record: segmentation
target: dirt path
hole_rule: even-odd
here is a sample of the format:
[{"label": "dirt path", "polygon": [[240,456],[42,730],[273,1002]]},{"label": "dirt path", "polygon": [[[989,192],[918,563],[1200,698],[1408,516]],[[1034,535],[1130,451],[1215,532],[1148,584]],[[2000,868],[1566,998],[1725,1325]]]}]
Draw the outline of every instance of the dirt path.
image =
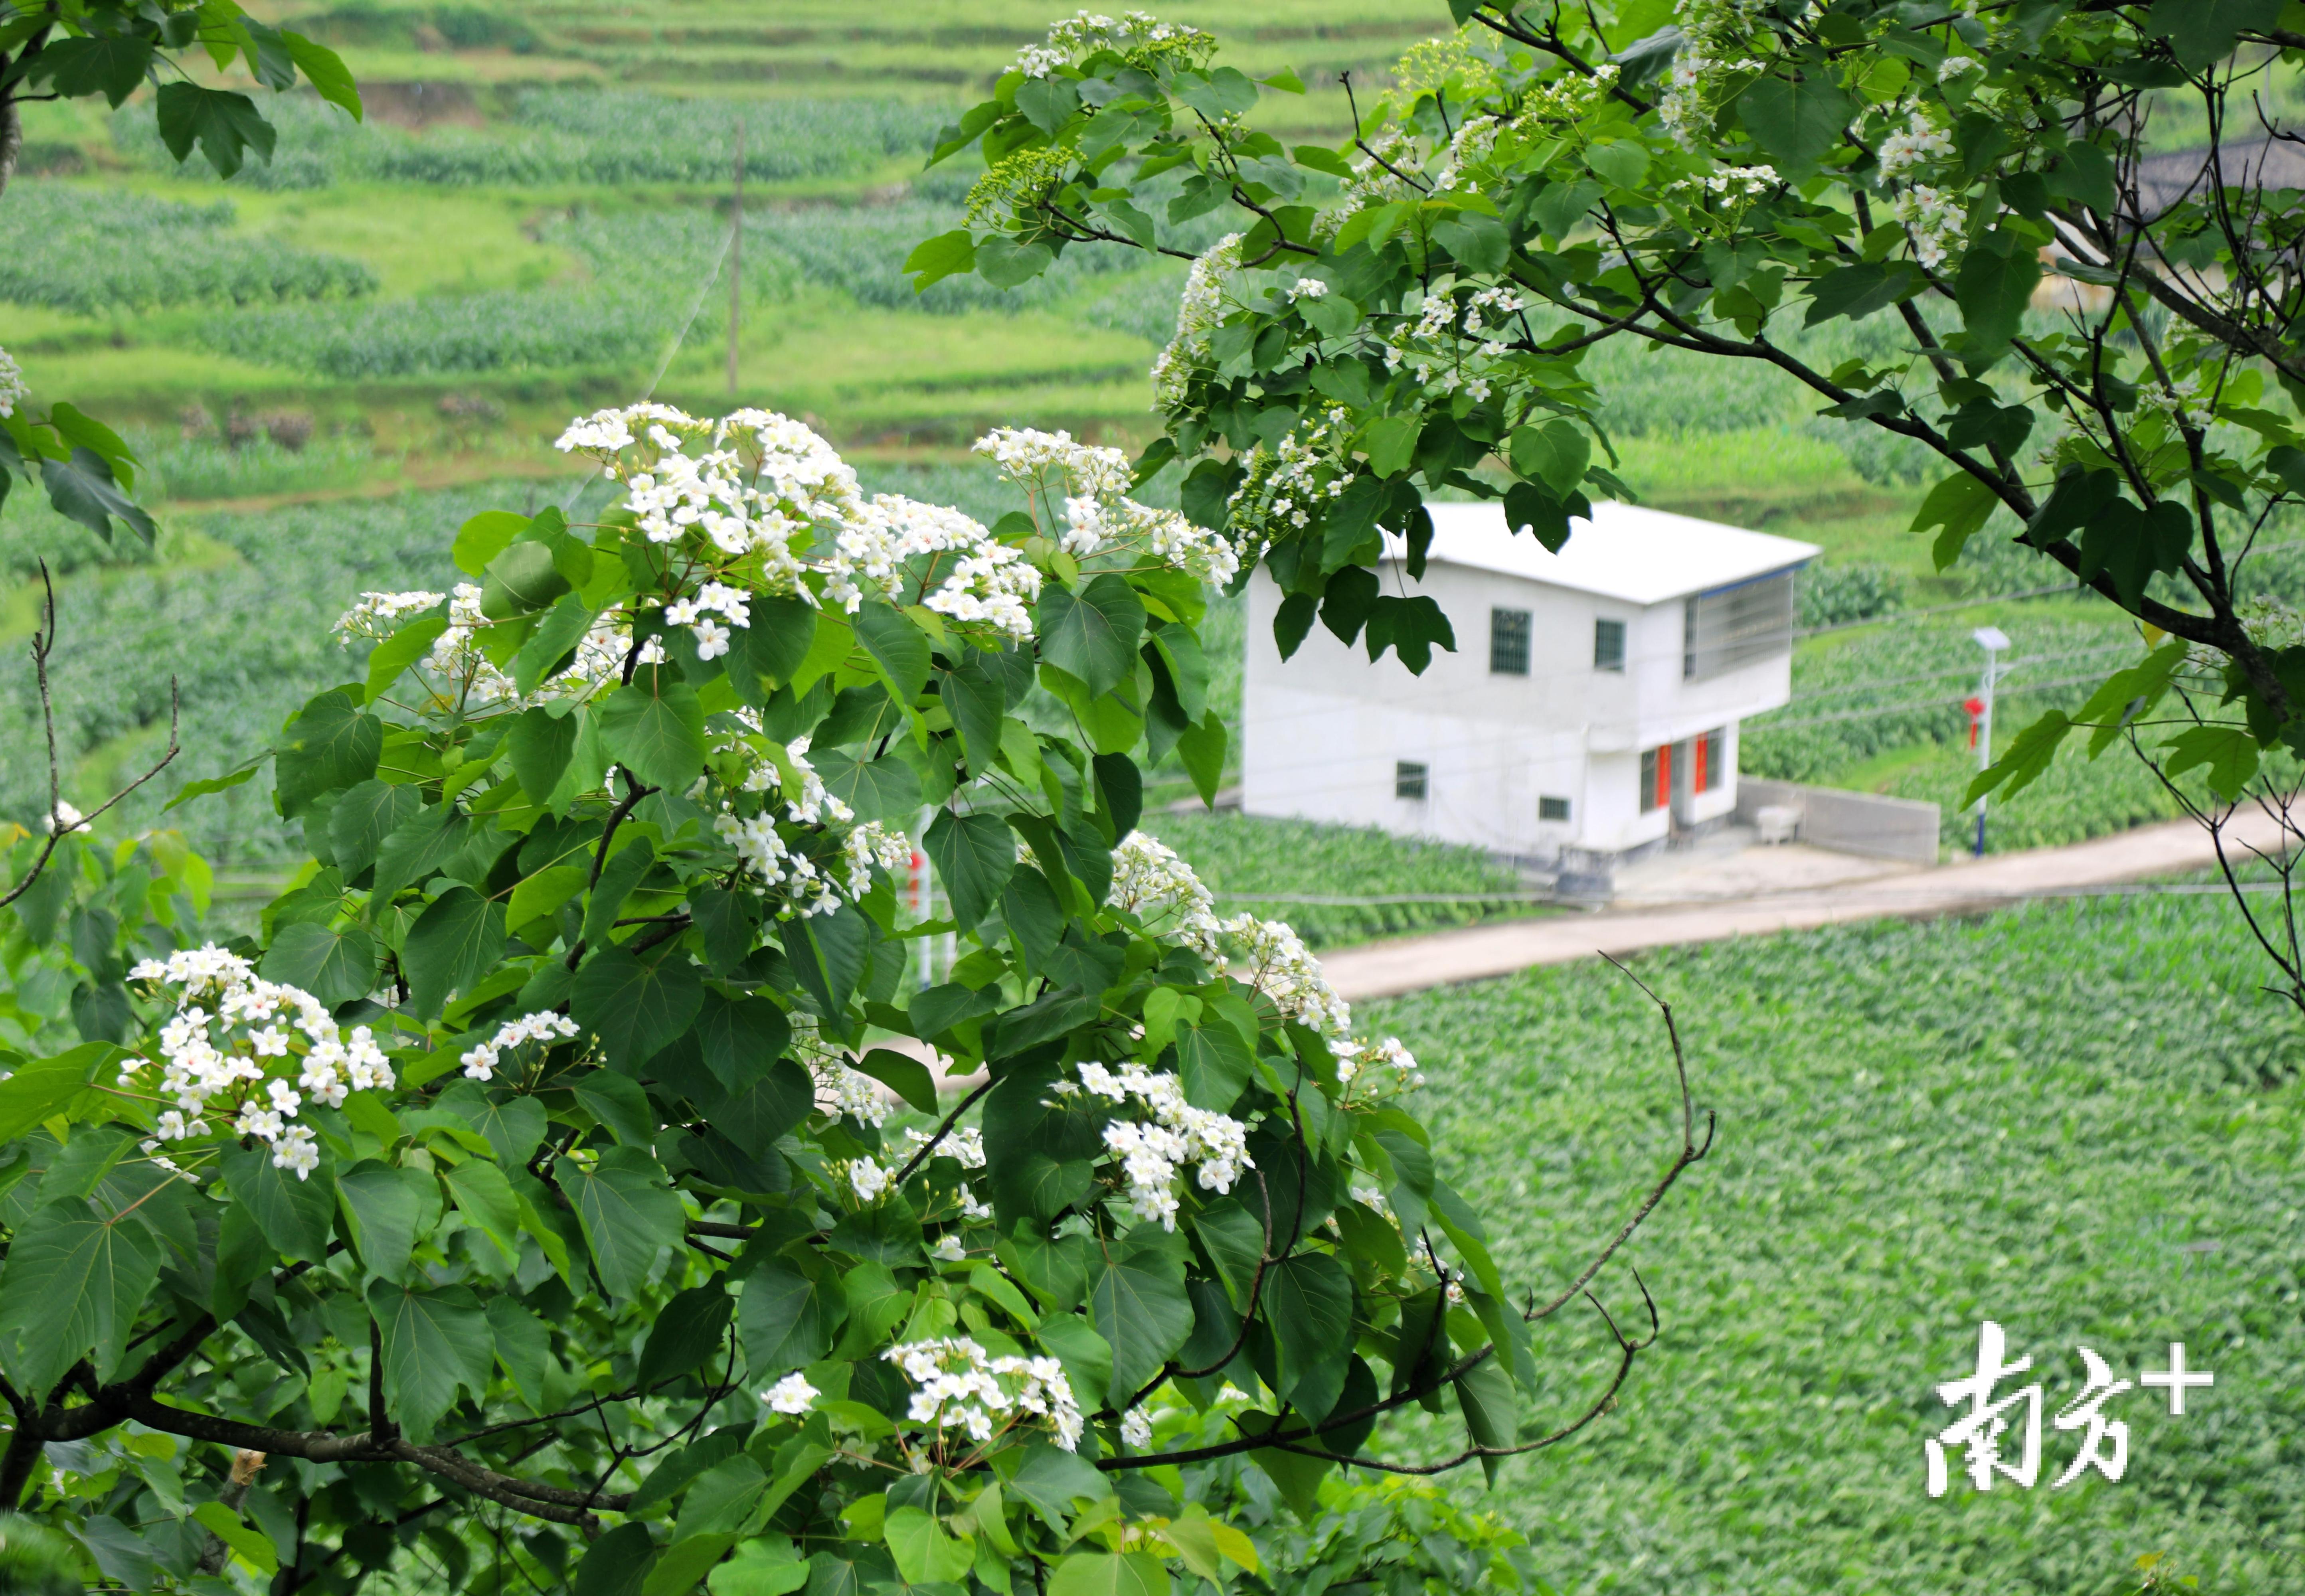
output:
[{"label": "dirt path", "polygon": [[[2191,820],[2179,819],[2077,845],[2008,853],[1892,877],[1715,902],[1612,911],[1506,923],[1360,946],[1322,955],[1323,970],[1340,997],[1357,1001],[1509,974],[1528,967],[1646,949],[1773,933],[1881,917],[1920,918],[1992,908],[2020,900],[2211,867],[2216,857],[2207,833]],[[2228,834],[2228,847],[2251,841],[2271,845],[2277,829],[2259,813],[2238,819]]]}]

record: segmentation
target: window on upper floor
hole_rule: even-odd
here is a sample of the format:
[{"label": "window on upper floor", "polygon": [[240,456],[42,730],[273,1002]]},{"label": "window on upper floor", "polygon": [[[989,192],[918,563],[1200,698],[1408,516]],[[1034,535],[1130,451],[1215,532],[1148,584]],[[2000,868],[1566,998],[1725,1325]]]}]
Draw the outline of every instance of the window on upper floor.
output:
[{"label": "window on upper floor", "polygon": [[1794,618],[1793,573],[1784,573],[1688,598],[1684,606],[1683,678],[1702,680],[1790,650]]},{"label": "window on upper floor", "polygon": [[1493,674],[1526,676],[1530,672],[1532,612],[1526,609],[1494,607],[1491,610],[1490,640],[1490,671]]},{"label": "window on upper floor", "polygon": [[1621,673],[1625,668],[1626,624],[1622,620],[1603,619],[1595,620],[1594,637],[1594,666],[1595,669]]},{"label": "window on upper floor", "polygon": [[1424,801],[1428,795],[1428,768],[1425,763],[1400,761],[1395,767],[1395,793],[1398,799]]},{"label": "window on upper floor", "polygon": [[1538,819],[1548,822],[1565,822],[1570,819],[1571,811],[1570,800],[1563,796],[1540,796],[1538,802]]}]

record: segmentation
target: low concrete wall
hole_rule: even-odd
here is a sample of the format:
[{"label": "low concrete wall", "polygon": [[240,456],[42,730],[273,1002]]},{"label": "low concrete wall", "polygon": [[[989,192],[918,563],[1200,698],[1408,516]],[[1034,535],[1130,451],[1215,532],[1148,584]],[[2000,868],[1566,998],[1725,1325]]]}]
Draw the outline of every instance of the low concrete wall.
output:
[{"label": "low concrete wall", "polygon": [[1830,850],[1934,864],[1939,860],[1940,810],[1935,803],[1739,776],[1735,819],[1750,825],[1761,808],[1782,805],[1799,813],[1799,840]]}]

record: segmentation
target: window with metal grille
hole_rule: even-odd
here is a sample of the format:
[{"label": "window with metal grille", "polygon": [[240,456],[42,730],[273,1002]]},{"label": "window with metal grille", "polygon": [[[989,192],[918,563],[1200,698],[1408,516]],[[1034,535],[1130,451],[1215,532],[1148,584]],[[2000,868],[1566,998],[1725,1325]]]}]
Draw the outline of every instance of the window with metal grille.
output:
[{"label": "window with metal grille", "polygon": [[1567,822],[1570,818],[1570,802],[1569,798],[1558,796],[1541,796],[1538,801],[1538,817],[1541,821]]},{"label": "window with metal grille", "polygon": [[1794,613],[1793,573],[1784,573],[1688,598],[1684,611],[1684,678],[1692,679],[1710,677],[1790,650]]},{"label": "window with metal grille", "polygon": [[1726,783],[1728,775],[1725,766],[1725,728],[1716,728],[1702,734],[1692,742],[1691,792],[1701,794],[1719,788]]},{"label": "window with metal grille", "polygon": [[1530,643],[1533,613],[1525,609],[1496,607],[1491,610],[1490,666],[1491,673],[1527,676],[1530,667]]},{"label": "window with metal grille", "polygon": [[1621,672],[1625,669],[1625,623],[1620,620],[1600,619],[1595,621],[1594,639],[1594,666],[1596,670]]},{"label": "window with metal grille", "polygon": [[1672,769],[1672,746],[1668,744],[1643,751],[1640,763],[1639,811],[1645,814],[1667,806],[1671,801]]},{"label": "window with metal grille", "polygon": [[1423,763],[1401,761],[1395,764],[1395,791],[1397,799],[1423,800],[1428,796],[1428,767]]}]

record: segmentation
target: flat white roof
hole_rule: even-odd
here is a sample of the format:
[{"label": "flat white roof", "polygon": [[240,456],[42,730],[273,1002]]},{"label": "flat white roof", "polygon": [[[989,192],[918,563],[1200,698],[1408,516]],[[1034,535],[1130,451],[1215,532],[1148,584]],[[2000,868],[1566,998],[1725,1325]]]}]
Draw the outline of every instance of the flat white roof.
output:
[{"label": "flat white roof", "polygon": [[[1795,567],[1822,553],[1819,546],[1614,501],[1595,505],[1591,519],[1573,518],[1570,536],[1559,554],[1550,552],[1530,534],[1509,531],[1502,505],[1495,502],[1432,502],[1426,505],[1435,529],[1428,560],[1506,574],[1644,606],[1726,587]],[[1387,558],[1402,558],[1406,545],[1388,532]]]}]

